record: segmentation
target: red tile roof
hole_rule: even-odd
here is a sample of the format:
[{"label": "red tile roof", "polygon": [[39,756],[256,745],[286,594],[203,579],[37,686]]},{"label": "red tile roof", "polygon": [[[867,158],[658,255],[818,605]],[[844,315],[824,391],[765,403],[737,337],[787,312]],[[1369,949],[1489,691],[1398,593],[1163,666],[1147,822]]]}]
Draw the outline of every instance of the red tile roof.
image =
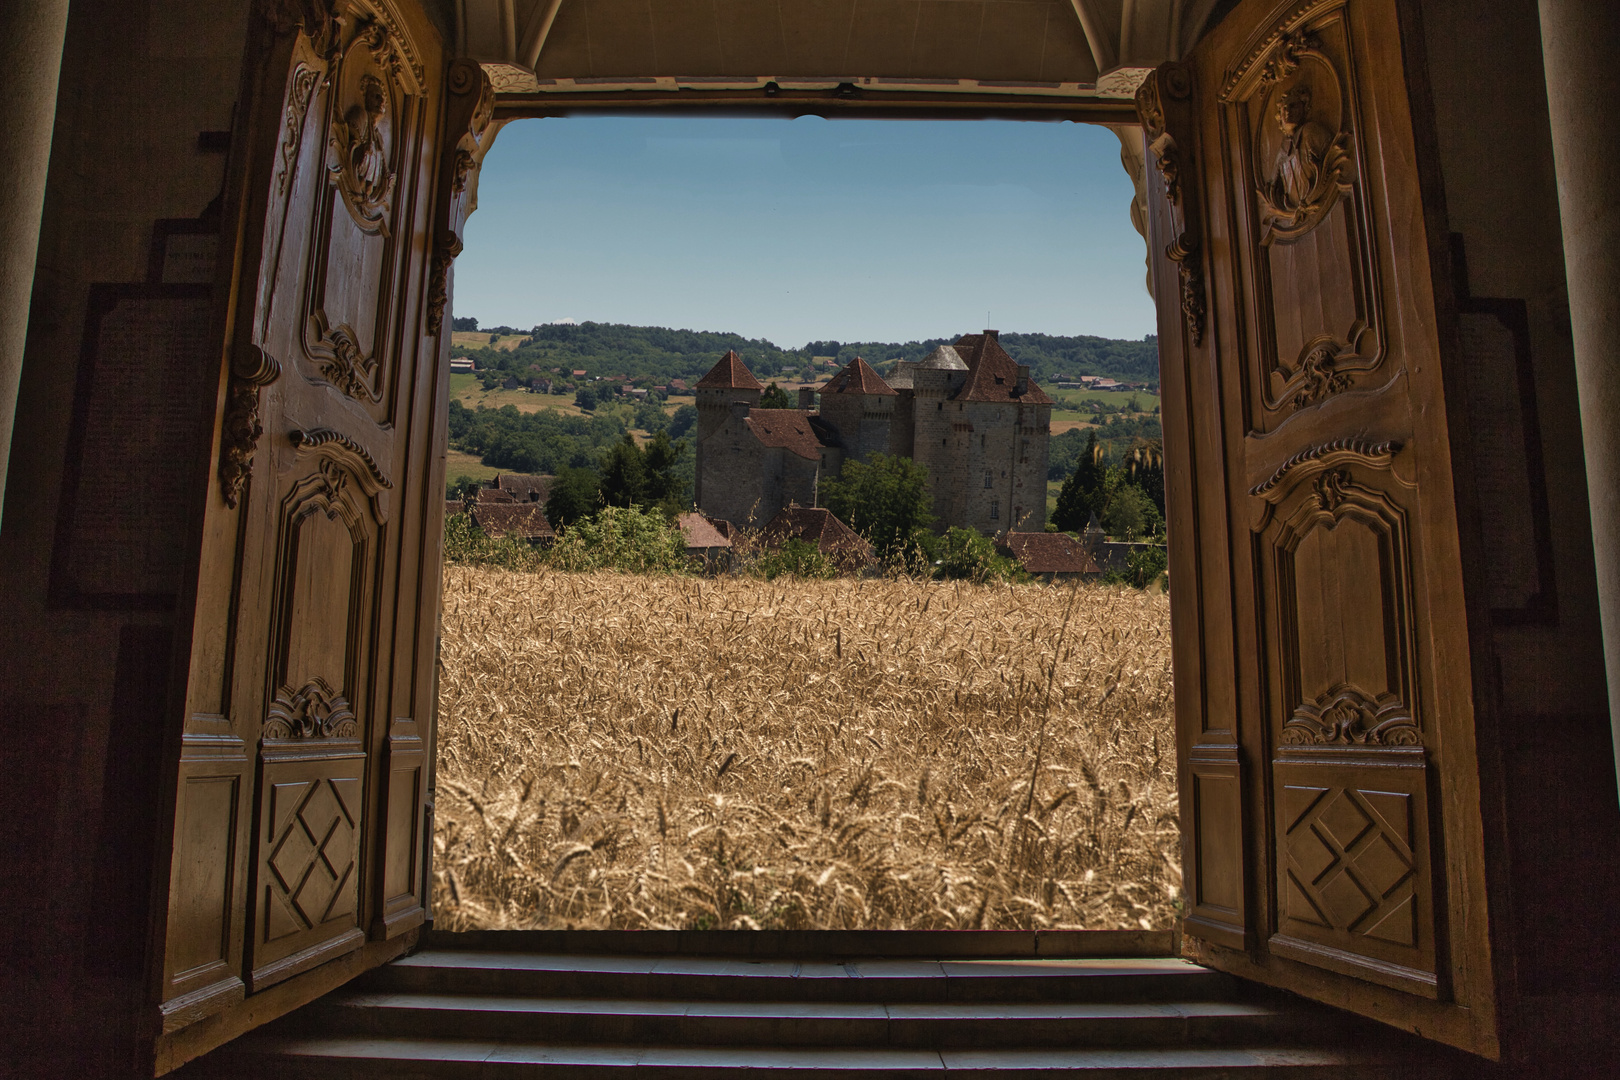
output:
[{"label": "red tile roof", "polygon": [[1018,365],[1000,346],[994,331],[980,335],[965,335],[955,344],[956,351],[963,356],[969,366],[969,375],[964,385],[953,398],[959,401],[998,401],[1028,404],[1052,404],[1052,399],[1030,378],[1023,394],[1017,393]]},{"label": "red tile roof", "polygon": [[1063,533],[1008,532],[996,546],[1016,561],[1030,574],[1101,574],[1101,569],[1075,538]]},{"label": "red tile roof", "polygon": [[807,410],[789,409],[752,409],[744,421],[749,429],[762,444],[771,447],[780,447],[807,459],[819,460],[822,444],[810,421],[810,414]]},{"label": "red tile roof", "polygon": [[896,391],[878,375],[863,358],[857,356],[843,369],[822,386],[819,392],[825,394],[855,393],[870,395],[898,395]]},{"label": "red tile roof", "polygon": [[790,507],[781,511],[761,530],[760,536],[766,547],[777,548],[788,539],[793,538],[813,543],[823,554],[857,559],[863,561],[871,559],[872,551],[869,543],[826,509]]},{"label": "red tile roof", "polygon": [[556,535],[544,515],[543,505],[534,503],[480,503],[472,509],[473,522],[487,535],[497,539],[508,536],[514,536],[526,539],[552,539]]},{"label": "red tile roof", "polygon": [[538,502],[543,503],[547,500],[554,477],[547,475],[506,473],[497,475],[496,484],[499,489],[512,494],[518,502]]},{"label": "red tile roof", "polygon": [[742,362],[738,353],[734,350],[730,350],[720,360],[695,386],[700,388],[743,389],[764,390],[763,386],[752,374]]},{"label": "red tile roof", "polygon": [[498,503],[510,503],[518,501],[516,496],[512,492],[501,488],[480,486],[476,493],[476,501],[481,504]]},{"label": "red tile roof", "polygon": [[731,540],[716,527],[710,520],[700,513],[691,512],[678,515],[677,521],[689,550],[698,549],[731,548]]}]

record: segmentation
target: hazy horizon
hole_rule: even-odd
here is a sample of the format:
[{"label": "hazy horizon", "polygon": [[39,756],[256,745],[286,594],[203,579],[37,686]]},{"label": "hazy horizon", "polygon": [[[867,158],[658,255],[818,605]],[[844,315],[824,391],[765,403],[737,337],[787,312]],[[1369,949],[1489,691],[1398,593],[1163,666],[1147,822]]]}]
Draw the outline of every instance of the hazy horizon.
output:
[{"label": "hazy horizon", "polygon": [[454,314],[521,329],[565,319],[734,333],[796,349],[813,340],[907,342],[981,330],[1140,339],[1156,331],[1153,303],[1144,286],[1144,243],[1128,220],[1133,187],[1119,160],[1118,139],[1105,128],[1069,123],[647,117],[610,116],[521,121],[506,126],[483,167],[464,252],[457,260]]}]

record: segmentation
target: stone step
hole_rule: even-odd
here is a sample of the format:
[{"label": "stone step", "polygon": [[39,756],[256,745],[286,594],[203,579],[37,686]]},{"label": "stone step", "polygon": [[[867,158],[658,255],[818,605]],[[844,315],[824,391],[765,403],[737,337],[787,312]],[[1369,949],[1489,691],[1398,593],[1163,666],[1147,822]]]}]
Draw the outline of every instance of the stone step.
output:
[{"label": "stone step", "polygon": [[704,957],[529,953],[471,950],[427,949],[369,973],[353,986],[370,993],[468,994],[493,997],[586,998],[893,1003],[1080,1001],[1120,1003],[1237,1000],[1244,995],[1240,981],[1173,957],[1057,960],[907,960],[861,959],[842,963],[789,960],[750,960]]},{"label": "stone step", "polygon": [[1306,1077],[1316,1080],[1393,1080],[1434,1076],[1429,1072],[1408,1072],[1396,1059],[1363,1052],[1278,1046],[942,1049],[719,1046],[670,1046],[635,1044],[585,1044],[458,1040],[353,1035],[320,1037],[251,1036],[215,1054],[210,1075],[295,1080],[461,1078],[484,1080],[543,1077],[702,1077],[738,1070],[765,1069],[774,1078],[845,1076],[867,1078],[933,1077],[948,1072],[953,1077],[1047,1077],[1085,1073],[1088,1077],[1169,1080]]},{"label": "stone step", "polygon": [[1152,1046],[1286,1043],[1304,1036],[1323,1043],[1332,1035],[1320,1021],[1303,1025],[1297,1013],[1263,1004],[1243,1002],[922,1002],[906,1003],[501,997],[434,993],[361,993],[333,995],[300,1017],[300,1028],[308,1032],[414,1038],[474,1038],[521,1041],[543,1036],[547,1041],[748,1046],[919,1047]]}]

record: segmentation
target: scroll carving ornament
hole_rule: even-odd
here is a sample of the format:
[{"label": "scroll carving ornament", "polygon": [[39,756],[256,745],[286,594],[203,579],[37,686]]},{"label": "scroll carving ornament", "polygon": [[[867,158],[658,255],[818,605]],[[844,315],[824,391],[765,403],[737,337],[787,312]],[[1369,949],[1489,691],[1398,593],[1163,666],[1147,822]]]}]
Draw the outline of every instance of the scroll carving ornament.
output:
[{"label": "scroll carving ornament", "polygon": [[425,330],[434,337],[442,333],[445,313],[449,303],[449,276],[453,262],[463,248],[461,235],[467,216],[474,210],[473,179],[480,161],[492,138],[495,92],[486,71],[476,62],[463,59],[452,64],[447,80],[452,116],[465,127],[456,142],[449,148],[441,177],[442,191],[437,236],[431,261],[425,301]]},{"label": "scroll carving ornament", "polygon": [[[372,454],[360,443],[347,435],[331,429],[319,428],[308,430],[294,429],[288,437],[295,448],[301,451],[310,451],[329,446],[339,447],[360,462],[365,468],[369,482],[364,485],[371,492],[393,488],[392,482],[383,472]],[[329,467],[337,470],[338,478],[335,482],[329,478],[328,485],[334,495],[342,489],[344,472],[334,463],[325,460],[320,465],[324,476]]]},{"label": "scroll carving ornament", "polygon": [[323,72],[300,61],[293,72],[290,91],[285,105],[284,134],[281,149],[281,163],[277,180],[277,194],[283,196],[301,143],[308,110],[317,88],[324,78]]},{"label": "scroll carving ornament", "polygon": [[233,377],[230,381],[223,425],[219,480],[223,501],[231,510],[236,508],[251,471],[255,449],[263,431],[258,410],[259,388],[250,382]]},{"label": "scroll carving ornament", "polygon": [[1320,507],[1328,513],[1334,513],[1346,498],[1351,481],[1348,471],[1342,470],[1328,470],[1318,478],[1315,485],[1315,494]]},{"label": "scroll carving ornament", "polygon": [[372,378],[377,366],[376,357],[368,357],[363,352],[352,329],[345,324],[331,329],[324,326],[324,320],[317,316],[313,321],[319,339],[310,351],[315,358],[322,376],[347,396],[364,401],[376,401],[377,397],[372,388]]},{"label": "scroll carving ornament", "polygon": [[341,20],[337,13],[337,0],[264,0],[263,14],[272,31],[281,34],[289,34],[301,31],[308,36],[317,53],[329,59],[336,54],[341,34]]},{"label": "scroll carving ornament", "polygon": [[1184,196],[1182,151],[1167,129],[1168,121],[1162,94],[1180,101],[1191,96],[1190,76],[1184,67],[1168,63],[1155,70],[1141,85],[1136,95],[1137,109],[1153,159],[1165,185],[1166,196],[1179,229],[1177,237],[1166,249],[1166,256],[1177,264],[1180,287],[1180,304],[1189,337],[1195,347],[1202,344],[1207,314],[1206,294],[1195,209]]},{"label": "scroll carving ornament", "polygon": [[1314,701],[1300,704],[1286,723],[1280,735],[1281,744],[1292,746],[1328,745],[1397,746],[1422,746],[1421,734],[1408,709],[1395,695],[1386,692],[1373,698],[1352,685],[1341,683],[1329,689]]},{"label": "scroll carving ornament", "polygon": [[263,738],[270,739],[354,738],[358,733],[358,722],[348,701],[317,675],[297,691],[284,686],[278,689],[262,728]]},{"label": "scroll carving ornament", "polygon": [[1346,373],[1335,369],[1337,351],[1331,343],[1323,343],[1311,349],[1300,364],[1299,373],[1303,376],[1304,384],[1295,394],[1292,403],[1296,410],[1307,407],[1351,387],[1351,377]]},{"label": "scroll carving ornament", "polygon": [[[1297,468],[1318,461],[1330,464],[1336,460],[1355,460],[1374,465],[1386,465],[1401,448],[1401,443],[1391,440],[1377,441],[1356,437],[1350,437],[1312,446],[1293,455],[1281,465],[1264,481],[1250,489],[1249,495],[1274,498],[1286,476]],[[1348,483],[1348,475],[1340,471],[1340,485]]]},{"label": "scroll carving ornament", "polygon": [[228,508],[236,509],[251,471],[258,440],[264,434],[259,414],[260,387],[273,383],[281,374],[281,365],[273,356],[258,347],[250,346],[240,350],[233,356],[222,425],[221,454],[218,471],[222,497]]}]

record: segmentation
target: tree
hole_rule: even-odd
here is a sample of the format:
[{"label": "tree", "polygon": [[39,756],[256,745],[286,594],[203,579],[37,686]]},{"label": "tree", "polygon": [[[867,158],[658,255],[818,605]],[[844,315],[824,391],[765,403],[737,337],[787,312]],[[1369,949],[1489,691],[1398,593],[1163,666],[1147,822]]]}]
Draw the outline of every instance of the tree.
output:
[{"label": "tree", "polygon": [[634,406],[634,427],[652,433],[657,433],[666,429],[669,424],[669,417],[659,405],[649,400],[642,400]]},{"label": "tree", "polygon": [[598,467],[601,501],[604,506],[627,507],[634,505],[646,505],[647,476],[644,456],[631,435],[627,433],[605,452]]},{"label": "tree", "polygon": [[1148,535],[1155,530],[1155,525],[1162,521],[1149,497],[1135,484],[1121,483],[1111,495],[1101,517],[1101,525],[1109,535],[1123,538],[1128,541]]},{"label": "tree", "polygon": [[1162,438],[1138,438],[1124,456],[1125,479],[1141,488],[1154,504],[1161,518],[1165,515],[1165,497]]},{"label": "tree", "polygon": [[676,409],[671,419],[667,430],[672,438],[678,439],[685,435],[696,425],[699,415],[695,406],[683,404]]},{"label": "tree", "polygon": [[648,505],[659,507],[672,517],[688,508],[686,493],[687,483],[679,468],[687,448],[687,442],[672,442],[667,429],[658,432],[641,452],[644,470],[644,493]]},{"label": "tree", "polygon": [[595,410],[599,400],[598,390],[593,386],[588,384],[578,387],[575,396],[575,405],[583,411],[590,412]]},{"label": "tree", "polygon": [[478,319],[475,317],[468,316],[466,317],[456,317],[452,318],[452,327],[453,331],[461,331],[476,332],[478,329]]},{"label": "tree", "polygon": [[1087,443],[1079,455],[1074,469],[1061,488],[1052,519],[1060,530],[1077,532],[1084,529],[1092,513],[1100,514],[1106,505],[1107,493],[1107,469],[1095,430],[1088,432]]},{"label": "tree", "polygon": [[551,487],[545,508],[545,516],[555,530],[589,518],[599,510],[601,503],[597,474],[593,469],[565,467],[561,469]]},{"label": "tree", "polygon": [[927,486],[927,469],[907,457],[874,454],[868,462],[846,461],[839,479],[822,481],[820,502],[837,517],[866,538],[881,555],[899,553],[918,531],[926,529],[933,520]]},{"label": "tree", "polygon": [[783,409],[792,408],[793,404],[787,393],[779,387],[776,382],[772,381],[761,395],[759,409]]}]

